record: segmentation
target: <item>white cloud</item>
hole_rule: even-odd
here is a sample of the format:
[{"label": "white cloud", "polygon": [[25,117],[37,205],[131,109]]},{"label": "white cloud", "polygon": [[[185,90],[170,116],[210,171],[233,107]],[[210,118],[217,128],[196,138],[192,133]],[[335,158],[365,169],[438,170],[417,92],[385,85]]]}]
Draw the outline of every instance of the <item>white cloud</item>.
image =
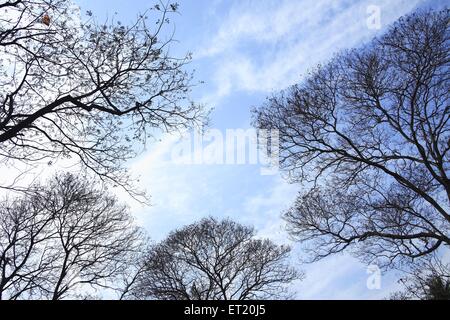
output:
[{"label": "white cloud", "polygon": [[198,165],[190,165],[174,163],[171,158],[172,148],[178,143],[181,136],[177,135],[165,135],[144,154],[138,159],[130,164],[130,169],[133,176],[140,176],[139,185],[147,189],[151,197],[151,207],[144,206],[131,200],[126,194],[121,193],[121,197],[128,202],[139,223],[145,227],[152,238],[156,240],[161,239],[175,228],[195,221],[209,215],[220,215],[219,210],[212,210],[223,206],[222,200],[225,196],[221,194],[220,186],[224,175],[216,166]]},{"label": "white cloud", "polygon": [[291,36],[290,32],[296,27],[307,26],[313,24],[314,18],[313,11],[322,11],[331,5],[323,1],[314,6],[308,5],[298,1],[293,2],[281,1],[271,1],[259,2],[250,1],[248,2],[239,2],[232,6],[225,21],[205,49],[200,50],[196,53],[197,57],[210,56],[229,50],[237,46],[243,41],[270,42],[276,41],[285,36]]},{"label": "white cloud", "polygon": [[[419,0],[403,1],[341,1],[307,0],[303,1],[235,1],[218,28],[211,33],[205,32],[205,40],[193,56],[212,70],[213,91],[205,92],[204,100],[213,105],[222,97],[244,91],[266,94],[272,90],[278,90],[298,81],[305,72],[314,65],[327,59],[337,50],[356,45],[376,34],[366,27],[366,7],[371,4],[380,5],[383,27],[416,6]],[[223,166],[174,165],[170,160],[171,150],[180,137],[167,135],[157,142],[142,156],[131,163],[131,174],[141,176],[140,185],[148,190],[151,197],[152,207],[145,207],[133,201],[120,190],[118,195],[129,203],[140,224],[145,226],[153,240],[158,240],[166,236],[169,231],[208,215],[228,216],[242,223],[253,225],[257,228],[259,237],[268,237],[277,242],[289,242],[280,213],[289,207],[299,187],[291,184],[276,176],[261,180],[249,167]],[[382,291],[369,291],[365,286],[366,277],[365,266],[348,255],[337,255],[313,264],[301,266],[306,272],[307,278],[296,285],[299,298],[365,298],[384,297],[394,283],[389,277],[384,278]],[[294,261],[299,262],[302,252],[295,244]],[[1,169],[2,179],[7,177],[3,174],[11,171]],[[223,5],[223,1],[215,0],[216,5]],[[246,179],[251,181],[246,188]],[[44,174],[50,172],[44,167]]]},{"label": "white cloud", "polygon": [[[201,218],[210,215],[218,217],[228,217],[245,224],[255,226],[260,237],[268,237],[280,243],[286,242],[287,236],[281,216],[281,212],[289,207],[297,192],[298,186],[289,184],[279,176],[260,176],[259,165],[190,165],[174,163],[171,158],[172,149],[179,142],[180,136],[166,135],[137,160],[130,164],[132,176],[140,176],[139,185],[147,189],[151,197],[151,207],[145,207],[129,198],[124,192],[119,192],[119,196],[130,205],[139,223],[146,227],[151,237],[155,239],[160,239],[173,229]],[[258,188],[258,181],[262,182],[264,187]]]},{"label": "white cloud", "polygon": [[[304,1],[291,1],[239,2],[232,5],[224,21],[194,55],[198,59],[209,57],[215,65],[214,81],[216,86],[215,92],[210,94],[208,101],[218,102],[221,98],[234,91],[268,92],[282,89],[299,81],[302,75],[319,63],[324,62],[331,57],[333,53],[341,49],[356,46],[362,42],[368,40],[375,35],[375,31],[368,28],[366,23],[368,18],[367,8],[374,3],[370,1],[362,1],[358,2],[346,1],[308,0]],[[406,1],[391,1],[384,0],[374,2],[380,7],[382,27],[386,26],[415,7],[420,0]]]},{"label": "white cloud", "polygon": [[[389,298],[390,293],[399,289],[396,272],[381,272],[381,288],[370,290],[367,286],[367,281],[370,274],[367,273],[367,266],[357,260],[348,254],[341,254],[328,257],[315,263],[303,265],[306,276],[304,280],[295,284],[295,289],[297,293],[297,298],[302,299],[357,299],[368,300]],[[301,258],[301,251],[296,251],[299,260]]]},{"label": "white cloud", "polygon": [[278,175],[272,178],[272,183],[267,185],[260,193],[247,197],[242,206],[243,212],[241,220],[243,223],[255,226],[257,230],[257,237],[268,238],[279,243],[291,243],[288,238],[285,228],[285,222],[281,218],[282,212],[287,209],[292,204],[299,189],[298,185],[289,184]]}]

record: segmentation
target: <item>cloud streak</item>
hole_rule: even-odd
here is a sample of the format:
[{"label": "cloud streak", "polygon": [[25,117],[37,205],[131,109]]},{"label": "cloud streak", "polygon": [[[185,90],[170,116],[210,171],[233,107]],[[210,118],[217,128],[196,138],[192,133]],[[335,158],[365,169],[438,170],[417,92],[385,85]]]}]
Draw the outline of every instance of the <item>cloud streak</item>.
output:
[{"label": "cloud streak", "polygon": [[214,33],[195,53],[196,59],[210,58],[215,67],[213,78],[216,88],[210,100],[217,101],[235,91],[244,91],[269,93],[275,90],[280,90],[299,81],[303,75],[320,63],[326,62],[336,51],[355,46],[374,37],[378,30],[371,29],[366,25],[370,15],[367,10],[372,5],[379,6],[381,15],[381,27],[385,27],[402,15],[414,9],[419,2],[418,0],[406,1],[368,1],[342,1],[307,0],[297,1],[234,2],[223,22]]}]

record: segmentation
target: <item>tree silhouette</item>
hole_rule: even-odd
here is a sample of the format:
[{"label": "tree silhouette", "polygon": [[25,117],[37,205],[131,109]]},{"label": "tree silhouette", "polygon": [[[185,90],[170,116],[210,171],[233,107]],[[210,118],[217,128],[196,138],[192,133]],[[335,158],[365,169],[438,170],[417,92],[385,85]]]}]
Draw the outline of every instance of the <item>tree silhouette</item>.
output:
[{"label": "tree silhouette", "polygon": [[428,279],[428,288],[426,292],[426,299],[429,300],[450,300],[450,280],[446,279],[442,279],[441,277],[432,277]]},{"label": "tree silhouette", "polygon": [[398,300],[398,299],[407,300],[415,299],[426,300],[450,300],[450,265],[442,262],[440,258],[435,255],[431,255],[413,266],[412,269],[407,271],[408,276],[400,279],[400,283],[406,288],[402,291],[398,291],[391,295],[391,299]]},{"label": "tree silhouette", "polygon": [[449,166],[450,134],[449,79],[449,11],[445,10],[439,12],[421,11],[399,19],[386,33],[363,47],[338,54],[327,64],[319,67],[302,82],[268,99],[264,105],[254,111],[254,122],[258,128],[279,130],[281,166],[289,172],[292,181],[303,183],[306,191],[299,195],[294,205],[285,214],[291,235],[307,244],[314,260],[349,249],[368,261],[376,260],[384,266],[393,266],[398,261],[426,256],[444,245],[450,245],[450,216],[449,209],[450,193]]},{"label": "tree silhouette", "polygon": [[134,262],[133,258],[140,249],[144,239],[141,231],[133,225],[133,221],[125,206],[118,203],[117,199],[107,194],[100,188],[93,186],[92,182],[69,174],[55,176],[46,186],[33,186],[34,195],[2,202],[0,208],[0,299],[28,299],[32,298],[47,299],[82,298],[89,295],[89,288],[97,289],[101,288],[120,289],[115,286],[116,279],[122,278],[130,263]]},{"label": "tree silhouette", "polygon": [[134,288],[130,291],[135,298],[145,299],[150,298],[175,300],[240,300],[262,298],[272,298],[283,297],[287,284],[300,277],[300,273],[288,265],[288,256],[290,249],[285,246],[279,246],[268,240],[253,239],[254,230],[229,220],[218,221],[213,218],[207,218],[173,232],[163,241],[150,249],[145,260],[145,265],[136,282]]},{"label": "tree silhouette", "polygon": [[[202,120],[202,108],[186,99],[190,89],[191,75],[183,69],[191,56],[171,57],[168,46],[172,43],[172,33],[165,30],[171,16],[177,9],[177,5],[158,5],[138,17],[134,23],[128,26],[115,21],[105,24],[98,24],[89,11],[86,19],[81,17],[77,9],[70,1],[52,0],[20,0],[1,2],[0,9],[0,161],[5,165],[14,160],[31,165],[44,160],[50,164],[60,159],[74,158],[77,162],[104,180],[123,187],[134,196],[138,195],[123,167],[123,162],[136,155],[137,147],[154,134],[157,129],[169,131],[190,127]],[[152,20],[156,13],[156,25]]]}]

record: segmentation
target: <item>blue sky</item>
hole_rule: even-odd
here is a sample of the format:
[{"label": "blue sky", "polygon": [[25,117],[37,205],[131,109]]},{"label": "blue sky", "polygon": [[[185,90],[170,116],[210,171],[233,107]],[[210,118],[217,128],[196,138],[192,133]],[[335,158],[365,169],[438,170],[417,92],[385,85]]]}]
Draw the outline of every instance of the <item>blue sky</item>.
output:
[{"label": "blue sky", "polygon": [[[354,47],[369,40],[402,15],[420,7],[444,7],[445,1],[394,0],[348,1],[305,0],[301,1],[224,1],[218,0],[180,1],[180,14],[173,17],[177,42],[170,49],[176,55],[193,51],[193,61],[188,67],[195,70],[195,80],[206,82],[195,87],[191,95],[194,100],[214,109],[211,114],[211,127],[221,129],[250,128],[250,111],[252,107],[260,105],[267,96],[301,80],[310,68],[324,62],[341,49]],[[162,136],[160,140],[150,144],[142,155],[129,164],[132,173],[141,176],[140,185],[150,193],[152,206],[146,207],[131,201],[130,206],[139,223],[144,226],[154,241],[161,240],[173,229],[207,216],[230,217],[237,221],[255,226],[260,236],[268,237],[280,243],[289,241],[280,216],[283,210],[287,209],[301,186],[289,184],[279,175],[261,175],[259,165],[179,165],[170,161],[171,151],[178,138],[173,136]],[[397,286],[394,272],[382,274],[381,290],[369,290],[366,285],[368,275],[365,266],[349,255],[334,256],[313,264],[299,265],[303,251],[294,243],[293,260],[306,272],[306,279],[293,285],[297,298],[316,299],[374,299],[386,297]],[[154,2],[147,0],[77,0],[83,11],[91,9],[100,20],[117,12],[120,20],[130,23],[138,12],[153,6]],[[380,8],[381,30],[367,27],[368,9],[372,4]]]}]

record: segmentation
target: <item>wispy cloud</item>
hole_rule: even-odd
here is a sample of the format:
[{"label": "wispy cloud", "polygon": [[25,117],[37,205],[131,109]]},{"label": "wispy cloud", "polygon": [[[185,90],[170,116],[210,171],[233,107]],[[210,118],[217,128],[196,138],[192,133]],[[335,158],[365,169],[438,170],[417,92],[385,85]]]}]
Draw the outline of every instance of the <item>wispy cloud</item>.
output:
[{"label": "wispy cloud", "polygon": [[357,45],[375,36],[378,30],[371,29],[366,25],[369,14],[367,10],[371,4],[380,7],[382,28],[387,26],[400,16],[412,10],[419,2],[418,0],[406,1],[344,1],[306,0],[304,1],[276,1],[238,2],[234,3],[213,36],[208,38],[194,54],[197,59],[210,58],[215,67],[213,79],[216,87],[215,92],[210,94],[210,100],[217,101],[234,91],[269,92],[282,89],[299,81],[304,74],[319,63],[324,62],[331,57],[334,52]]}]

